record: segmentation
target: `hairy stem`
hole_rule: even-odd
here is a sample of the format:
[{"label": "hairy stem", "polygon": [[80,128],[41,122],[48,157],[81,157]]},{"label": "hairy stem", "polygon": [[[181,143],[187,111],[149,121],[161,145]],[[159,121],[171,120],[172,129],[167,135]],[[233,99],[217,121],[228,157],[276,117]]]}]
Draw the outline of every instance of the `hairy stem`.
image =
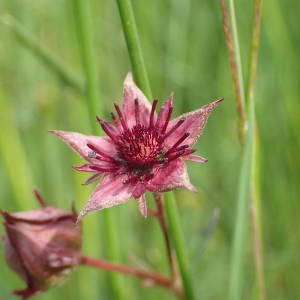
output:
[{"label": "hairy stem", "polygon": [[154,193],[154,198],[156,202],[157,207],[157,211],[153,213],[155,217],[157,217],[161,227],[165,242],[169,263],[171,270],[171,275],[174,280],[176,276],[176,268],[173,251],[172,250],[170,238],[167,225],[165,218],[164,211],[164,201],[163,194],[159,193]]},{"label": "hairy stem", "polygon": [[191,300],[195,299],[192,284],[192,280],[190,276],[188,258],[187,253],[185,248],[184,237],[181,226],[180,225],[178,209],[176,203],[175,196],[174,198],[174,193],[169,192],[165,194],[166,200],[165,204],[169,227],[171,236],[177,256],[179,268],[181,273],[181,277],[184,289],[185,297],[187,300]]},{"label": "hairy stem", "polygon": [[138,269],[122,265],[117,264],[100,259],[96,258],[92,258],[84,256],[82,256],[80,260],[80,264],[102,269],[104,270],[121,273],[149,280],[158,285],[163,286],[171,290],[181,297],[182,293],[181,288],[175,285],[172,279],[167,278],[159,273],[145,270]]}]

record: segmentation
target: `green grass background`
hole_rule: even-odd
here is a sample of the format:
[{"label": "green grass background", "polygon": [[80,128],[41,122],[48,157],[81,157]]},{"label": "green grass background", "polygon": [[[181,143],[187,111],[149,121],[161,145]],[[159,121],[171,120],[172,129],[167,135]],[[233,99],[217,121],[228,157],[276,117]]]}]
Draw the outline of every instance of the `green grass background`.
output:
[{"label": "green grass background", "polygon": [[[224,299],[228,288],[229,262],[235,216],[237,185],[240,166],[241,152],[238,140],[237,118],[227,50],[225,45],[219,1],[134,1],[133,5],[145,60],[154,97],[164,101],[172,91],[175,95],[175,115],[192,110],[221,97],[226,99],[212,115],[203,135],[197,145],[198,153],[210,160],[205,164],[188,163],[191,180],[200,191],[196,194],[181,189],[177,195],[197,299]],[[31,189],[37,186],[51,205],[69,209],[74,202],[78,210],[83,206],[93,188],[81,186],[87,176],[71,170],[71,166],[81,164],[82,160],[55,137],[46,132],[49,128],[90,133],[91,129],[84,96],[67,85],[18,40],[8,27],[0,23],[0,208],[9,211],[29,210],[37,207]],[[299,78],[300,28],[298,24],[299,4],[296,0],[285,3],[278,0],[264,2],[256,98],[256,110],[259,129],[261,202],[267,299],[300,299],[299,276],[300,221],[299,182],[300,171],[299,140],[300,123]],[[46,1],[22,0],[1,0],[0,5],[0,16],[12,15],[46,48],[84,82],[72,2],[67,0]],[[131,68],[115,1],[91,0],[91,5],[100,94],[107,119],[115,101],[121,101],[123,79]],[[145,221],[139,214],[136,201],[132,200],[120,206],[112,208],[116,221],[115,228],[120,244],[120,263],[135,264],[141,259],[154,268],[167,274],[168,270],[161,233],[156,221],[150,217]],[[106,272],[79,267],[62,286],[51,289],[36,299],[112,299]],[[100,212],[88,215],[84,221],[84,254],[92,256],[107,257],[101,216]],[[159,287],[143,288],[140,280],[120,275],[123,286],[121,293],[124,299],[173,299],[169,291]],[[242,0],[237,2],[237,14],[243,65],[247,67],[251,29],[252,6],[249,1]],[[0,299],[14,299],[8,292],[25,285],[6,266],[2,255],[0,261]],[[244,299],[257,299],[253,252],[249,233],[245,271]],[[215,208],[220,208],[220,217],[216,229],[207,242],[205,229]]]}]

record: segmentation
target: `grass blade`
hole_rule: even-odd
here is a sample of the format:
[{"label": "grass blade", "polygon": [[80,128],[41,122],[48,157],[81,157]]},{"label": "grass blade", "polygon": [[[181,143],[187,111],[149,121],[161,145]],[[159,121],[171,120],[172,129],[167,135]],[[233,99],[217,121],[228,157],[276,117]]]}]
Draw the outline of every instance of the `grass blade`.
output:
[{"label": "grass blade", "polygon": [[173,192],[169,192],[164,194],[166,199],[165,203],[166,213],[168,220],[169,229],[176,253],[182,281],[184,289],[185,297],[187,300],[191,300],[195,299],[192,284],[192,282],[189,270],[188,256],[186,252],[185,246],[184,235],[180,223],[179,215],[175,197]]},{"label": "grass blade", "polygon": [[141,48],[135,20],[130,0],[117,0],[119,11],[125,38],[131,63],[134,76],[135,80],[137,84],[149,99],[152,99],[152,94],[147,73],[142,52]]},{"label": "grass blade", "polygon": [[[0,139],[0,151],[13,191],[15,201],[19,210],[28,210],[33,208],[31,207],[36,207],[36,202],[33,195],[32,190],[34,186],[33,183],[33,178],[30,166],[28,165],[25,152],[21,141],[20,134],[15,123],[15,118],[13,114],[13,109],[10,101],[3,95],[0,86],[0,126],[1,130]],[[1,208],[5,210],[5,207]]]},{"label": "grass blade", "polygon": [[242,285],[244,277],[243,274],[243,265],[245,258],[245,248],[248,235],[248,212],[250,188],[250,182],[252,170],[253,134],[253,130],[255,117],[254,110],[254,105],[252,102],[249,107],[248,122],[249,122],[242,159],[238,186],[237,201],[237,208],[232,249],[231,258],[231,264],[229,282],[229,300],[238,300],[242,299]]},{"label": "grass blade", "polygon": [[[98,124],[95,119],[97,115],[103,114],[97,81],[98,82],[96,57],[93,44],[93,28],[91,22],[91,16],[89,4],[89,1],[83,0],[74,0],[73,3],[77,29],[78,31],[79,42],[81,49],[82,60],[85,73],[87,90],[87,96],[88,108],[90,123],[95,135],[99,131]],[[116,235],[118,231],[116,227],[117,222],[115,222],[113,212],[112,210],[104,210],[102,213],[104,224],[106,249],[108,258],[113,261],[118,261],[118,249],[120,249]],[[114,299],[122,299],[121,277],[117,274],[111,273],[107,275],[114,295],[113,296]],[[100,228],[97,224],[93,224],[94,228]],[[93,247],[92,243],[89,247]]]},{"label": "grass blade", "polygon": [[[264,270],[263,247],[261,216],[261,210],[259,190],[259,161],[258,128],[254,115],[254,123],[257,126],[253,132],[252,170],[251,177],[251,213],[250,217],[251,223],[251,230],[253,241],[253,248],[255,261],[258,293],[258,298],[261,300],[265,300],[265,287]],[[249,68],[249,76],[247,96],[247,101],[250,103],[255,104],[255,94],[257,71],[259,47],[263,0],[254,0],[254,9],[252,31],[251,47],[250,51]]]},{"label": "grass blade", "polygon": [[83,93],[84,91],[84,85],[82,81],[64,65],[60,59],[52,54],[49,50],[42,46],[41,46],[40,42],[15,19],[11,15],[6,15],[1,18],[2,23],[9,27],[20,42],[20,43],[30,51],[63,82],[78,92]]}]

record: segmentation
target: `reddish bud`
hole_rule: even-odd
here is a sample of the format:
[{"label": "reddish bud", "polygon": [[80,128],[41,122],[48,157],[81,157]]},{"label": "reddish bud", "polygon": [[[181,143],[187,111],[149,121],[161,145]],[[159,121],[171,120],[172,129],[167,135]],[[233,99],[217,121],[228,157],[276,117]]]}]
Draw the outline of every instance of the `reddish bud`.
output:
[{"label": "reddish bud", "polygon": [[[71,213],[52,207],[45,206],[40,209],[10,214],[6,212],[0,211],[5,221],[4,223],[6,234],[3,239],[4,243],[5,256],[7,263],[27,284],[27,288],[22,290],[16,290],[11,293],[22,296],[22,299],[25,300],[61,282],[72,270],[79,262],[80,258],[81,240],[81,227],[75,224],[77,217],[76,213]],[[42,197],[36,193],[40,198]]]}]

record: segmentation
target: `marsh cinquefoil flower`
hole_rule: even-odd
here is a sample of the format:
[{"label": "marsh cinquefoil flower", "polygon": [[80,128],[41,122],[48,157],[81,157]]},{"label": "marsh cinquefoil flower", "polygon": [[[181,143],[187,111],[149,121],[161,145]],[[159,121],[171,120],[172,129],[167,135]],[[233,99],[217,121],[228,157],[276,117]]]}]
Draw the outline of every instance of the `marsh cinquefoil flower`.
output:
[{"label": "marsh cinquefoil flower", "polygon": [[213,110],[223,99],[219,99],[192,112],[180,116],[173,120],[170,120],[173,108],[173,98],[172,94],[162,107],[157,116],[156,112],[157,100],[151,105],[145,96],[135,84],[130,73],[125,80],[124,87],[124,100],[122,109],[115,103],[116,115],[112,113],[112,122],[107,122],[97,117],[97,119],[107,136],[101,137],[84,135],[79,133],[51,130],[85,159],[89,163],[74,168],[79,171],[95,173],[87,180],[86,185],[102,177],[102,181],[98,185],[79,216],[79,220],[89,212],[117,205],[133,197],[139,199],[140,212],[143,216],[147,216],[147,207],[144,195],[146,191],[155,192],[163,192],[172,190],[176,188],[186,188],[195,192],[197,190],[190,182],[184,162],[186,160],[205,163],[206,159],[192,154],[196,151],[192,147],[200,136],[210,114]]},{"label": "marsh cinquefoil flower", "polygon": [[35,194],[43,207],[39,209],[28,211],[13,213],[2,211],[0,213],[4,218],[5,235],[2,238],[4,246],[5,257],[7,264],[26,282],[27,286],[24,290],[16,290],[11,293],[21,296],[22,300],[28,299],[48,289],[54,285],[61,283],[74,267],[80,263],[82,238],[81,226],[75,226],[77,214],[52,207],[46,205],[40,194],[36,190]]}]

